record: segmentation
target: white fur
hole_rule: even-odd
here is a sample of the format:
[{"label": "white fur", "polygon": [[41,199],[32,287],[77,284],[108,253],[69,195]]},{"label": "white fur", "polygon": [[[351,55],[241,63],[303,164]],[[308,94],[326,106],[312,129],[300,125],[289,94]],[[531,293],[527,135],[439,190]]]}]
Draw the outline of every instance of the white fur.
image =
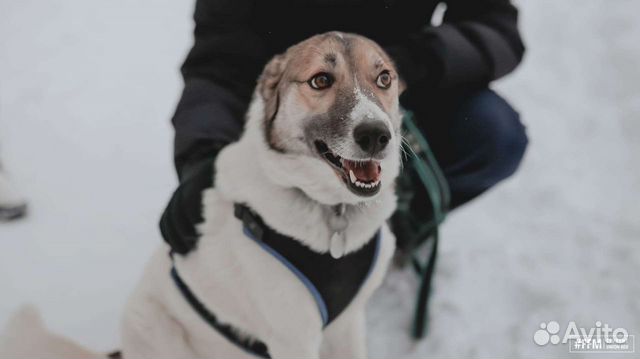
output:
[{"label": "white fur", "polygon": [[[244,330],[246,335],[265,341],[273,358],[310,358],[319,357],[360,358],[366,356],[364,330],[364,307],[367,300],[382,281],[394,249],[394,238],[385,223],[396,207],[392,184],[397,171],[398,159],[391,156],[382,173],[384,186],[376,197],[366,203],[345,188],[326,163],[310,156],[284,155],[269,149],[262,132],[263,104],[259,96],[254,96],[244,134],[238,142],[226,147],[218,156],[215,188],[206,190],[203,203],[205,221],[199,227],[201,237],[196,250],[184,257],[176,256],[176,267],[184,280],[203,303],[222,321]],[[326,222],[331,204],[349,203],[346,214],[350,223],[346,233],[348,252],[358,249],[382,226],[382,243],[378,261],[366,283],[346,310],[324,330],[316,304],[306,288],[287,268],[243,234],[241,224],[233,215],[233,202],[245,203],[261,215],[265,222],[281,233],[300,239],[313,250],[327,252],[331,233]],[[140,284],[128,304],[123,323],[123,352],[126,357],[250,357],[221,336],[198,316],[179,293],[168,275],[171,263],[167,255],[168,248],[164,245],[153,257]]]}]

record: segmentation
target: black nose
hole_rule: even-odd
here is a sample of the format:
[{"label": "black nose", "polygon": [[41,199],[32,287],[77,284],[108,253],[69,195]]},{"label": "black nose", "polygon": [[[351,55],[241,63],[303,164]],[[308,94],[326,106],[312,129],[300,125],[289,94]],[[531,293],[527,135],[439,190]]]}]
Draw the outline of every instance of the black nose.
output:
[{"label": "black nose", "polygon": [[353,133],[355,141],[360,147],[364,151],[368,153],[374,154],[381,151],[385,148],[391,137],[391,135],[385,123],[381,121],[368,121],[360,124],[355,128]]}]

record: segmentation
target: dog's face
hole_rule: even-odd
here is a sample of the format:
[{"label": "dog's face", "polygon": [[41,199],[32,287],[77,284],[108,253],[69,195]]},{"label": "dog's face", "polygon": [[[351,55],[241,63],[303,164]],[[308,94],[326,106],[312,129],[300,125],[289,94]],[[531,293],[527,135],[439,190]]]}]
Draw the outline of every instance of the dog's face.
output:
[{"label": "dog's face", "polygon": [[399,171],[401,117],[398,99],[403,86],[389,57],[377,44],[361,36],[333,32],[315,36],[288,49],[284,54],[276,56],[266,67],[258,82],[258,92],[264,102],[264,137],[271,151],[280,155],[273,171],[288,179],[280,178],[288,185],[298,187],[314,199],[326,203],[354,203],[373,198],[385,186],[391,185]]}]

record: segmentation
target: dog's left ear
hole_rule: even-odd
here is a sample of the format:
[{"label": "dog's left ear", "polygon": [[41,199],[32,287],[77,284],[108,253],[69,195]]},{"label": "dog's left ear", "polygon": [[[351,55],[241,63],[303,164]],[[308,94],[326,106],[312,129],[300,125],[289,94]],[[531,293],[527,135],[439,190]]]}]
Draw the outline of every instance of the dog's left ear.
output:
[{"label": "dog's left ear", "polygon": [[272,119],[276,114],[278,106],[278,86],[282,78],[286,64],[286,59],[284,54],[277,55],[268,62],[258,80],[258,91],[265,103],[265,114],[268,119]]}]

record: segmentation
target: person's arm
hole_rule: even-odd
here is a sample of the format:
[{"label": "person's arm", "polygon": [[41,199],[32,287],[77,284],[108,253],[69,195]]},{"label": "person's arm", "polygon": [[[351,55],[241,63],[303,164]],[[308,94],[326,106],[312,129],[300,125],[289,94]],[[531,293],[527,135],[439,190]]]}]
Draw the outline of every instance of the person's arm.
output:
[{"label": "person's arm", "polygon": [[245,112],[259,72],[266,60],[263,54],[263,46],[258,36],[251,32],[248,25],[252,2],[248,0],[197,0],[194,18],[196,24],[194,34],[195,42],[182,68],[185,85],[181,98],[172,120],[175,129],[174,160],[180,183],[168,204],[160,220],[160,230],[165,241],[171,245],[174,252],[185,254],[197,244],[196,225],[202,222],[202,192],[214,184],[214,160],[221,148],[239,137],[242,131]]},{"label": "person's arm", "polygon": [[202,158],[216,153],[221,146],[237,139],[241,133],[245,111],[261,67],[266,60],[261,39],[251,31],[248,24],[252,8],[252,0],[197,0],[194,14],[195,26],[194,34],[195,42],[181,69],[185,84],[184,90],[172,121],[175,129],[174,160],[179,177],[183,176],[185,169]]},{"label": "person's arm", "polygon": [[434,88],[454,88],[462,86],[471,86],[486,84],[511,72],[521,62],[524,52],[524,46],[517,27],[518,12],[509,0],[446,0],[447,8],[442,24],[437,27],[430,27],[411,36],[403,43],[389,49],[397,64],[401,74],[410,87],[413,84],[426,84]]}]

